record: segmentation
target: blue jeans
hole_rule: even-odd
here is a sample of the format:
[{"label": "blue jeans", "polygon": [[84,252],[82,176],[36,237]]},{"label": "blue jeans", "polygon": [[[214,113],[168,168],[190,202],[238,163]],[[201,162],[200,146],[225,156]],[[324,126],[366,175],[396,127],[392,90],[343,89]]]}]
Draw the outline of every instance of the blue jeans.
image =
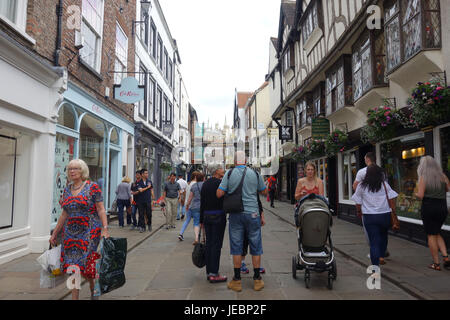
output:
[{"label": "blue jeans", "polygon": [[180,233],[180,235],[183,235],[186,229],[189,224],[192,217],[191,210],[188,210],[186,214],[186,218],[182,226]]},{"label": "blue jeans", "polygon": [[[179,219],[180,217],[180,211],[181,211],[181,215],[184,216],[185,216],[186,211],[185,209],[185,205],[181,205],[181,203],[178,204],[177,213],[177,217],[175,218]],[[181,206],[181,210],[180,209]]]},{"label": "blue jeans", "polygon": [[370,245],[370,254],[372,265],[378,266],[380,257],[384,258],[388,243],[388,231],[391,225],[390,217],[390,213],[383,214],[363,214],[363,222],[369,239]]},{"label": "blue jeans", "polygon": [[[124,207],[128,208],[129,207],[131,206],[130,200],[123,200],[117,199],[118,216],[119,220],[119,226],[124,226]],[[127,217],[128,219],[128,216]]]},{"label": "blue jeans", "polygon": [[189,209],[186,215],[186,219],[184,223],[180,232],[181,235],[183,235],[186,229],[189,224],[190,220],[193,219],[193,223],[194,227],[196,227],[200,226],[200,209]]},{"label": "blue jeans", "polygon": [[239,213],[235,214],[229,214],[229,227],[230,249],[230,255],[242,255],[244,244],[244,240],[247,233],[248,238],[248,242],[250,246],[250,254],[253,256],[259,256],[263,254],[262,244],[261,227],[261,219],[259,213]]}]

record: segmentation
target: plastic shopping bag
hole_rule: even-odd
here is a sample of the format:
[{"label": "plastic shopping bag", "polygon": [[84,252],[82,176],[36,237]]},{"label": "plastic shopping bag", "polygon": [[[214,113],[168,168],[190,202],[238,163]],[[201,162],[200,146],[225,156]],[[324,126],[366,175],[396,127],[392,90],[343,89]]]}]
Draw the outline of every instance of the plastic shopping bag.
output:
[{"label": "plastic shopping bag", "polygon": [[126,281],[124,270],[126,262],[127,248],[127,238],[114,238],[110,237],[108,238],[102,238],[99,247],[100,259],[97,260],[96,271],[98,275],[94,284],[94,296],[107,293],[124,285]]},{"label": "plastic shopping bag", "polygon": [[66,281],[66,277],[62,274],[58,275],[55,275],[50,272],[46,270],[42,269],[40,275],[40,288],[45,288],[52,289],[62,284]]},{"label": "plastic shopping bag", "polygon": [[60,245],[56,247],[48,250],[43,253],[42,255],[37,258],[37,262],[42,266],[43,270],[47,271],[52,274],[56,276],[60,275],[62,274],[60,266],[61,250],[61,245]]}]

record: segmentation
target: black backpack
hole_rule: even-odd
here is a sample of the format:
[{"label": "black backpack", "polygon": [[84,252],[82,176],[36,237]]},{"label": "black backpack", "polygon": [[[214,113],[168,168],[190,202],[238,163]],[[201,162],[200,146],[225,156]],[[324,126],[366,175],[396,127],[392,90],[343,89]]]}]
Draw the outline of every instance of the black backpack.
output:
[{"label": "black backpack", "polygon": [[[245,167],[244,172],[239,185],[233,193],[231,193],[225,192],[223,204],[223,209],[225,213],[241,213],[244,211],[244,207],[242,197],[242,188],[246,173],[247,169]],[[228,178],[230,177],[233,170],[232,168],[228,174]],[[228,189],[228,184],[227,186],[227,191]]]}]

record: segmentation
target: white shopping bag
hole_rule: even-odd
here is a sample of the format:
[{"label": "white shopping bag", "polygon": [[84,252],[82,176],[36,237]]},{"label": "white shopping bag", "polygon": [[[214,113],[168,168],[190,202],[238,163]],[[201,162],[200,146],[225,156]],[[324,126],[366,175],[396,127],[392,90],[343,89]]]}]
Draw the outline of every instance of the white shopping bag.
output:
[{"label": "white shopping bag", "polygon": [[61,245],[60,245],[56,247],[48,250],[43,253],[42,255],[37,258],[37,262],[42,266],[43,270],[47,271],[54,274],[54,275],[58,275],[61,273],[60,266],[61,249]]},{"label": "white shopping bag", "polygon": [[64,274],[59,275],[55,275],[47,271],[42,269],[40,275],[40,288],[44,288],[51,289],[55,288],[60,285],[66,281],[66,276],[62,275]]}]

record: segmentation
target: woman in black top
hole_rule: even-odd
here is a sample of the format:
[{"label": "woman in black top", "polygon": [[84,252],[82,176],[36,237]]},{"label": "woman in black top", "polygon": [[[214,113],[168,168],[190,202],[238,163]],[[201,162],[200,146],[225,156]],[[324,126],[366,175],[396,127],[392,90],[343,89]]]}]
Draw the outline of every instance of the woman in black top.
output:
[{"label": "woman in black top", "polygon": [[226,224],[226,215],[223,210],[223,198],[217,199],[216,192],[220,184],[225,172],[222,167],[215,167],[212,172],[213,176],[204,183],[201,190],[200,223],[203,230],[203,225],[204,226],[206,238],[206,266],[207,280],[212,283],[223,282],[227,281],[227,276],[219,276],[219,268],[221,252]]}]

